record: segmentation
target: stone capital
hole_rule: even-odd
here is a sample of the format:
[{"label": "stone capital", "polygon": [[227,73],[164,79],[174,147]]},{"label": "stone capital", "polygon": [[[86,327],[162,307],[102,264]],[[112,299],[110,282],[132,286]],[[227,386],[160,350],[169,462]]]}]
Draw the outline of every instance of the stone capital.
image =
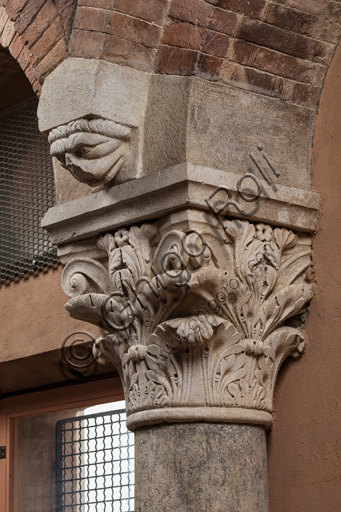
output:
[{"label": "stone capital", "polygon": [[114,363],[121,377],[127,403],[127,423],[130,429],[152,424],[201,421],[257,424],[269,427],[272,422],[272,405],[274,388],[278,371],[285,357],[298,356],[305,350],[302,332],[303,313],[314,292],[307,274],[311,259],[311,239],[309,235],[278,227],[236,219],[232,220],[222,219],[220,225],[213,215],[198,211],[182,211],[157,221],[123,228],[95,237],[83,256],[80,243],[64,269],[63,289],[71,298],[65,307],[71,316],[103,327],[108,332],[95,341],[95,355],[100,360],[109,360]]}]

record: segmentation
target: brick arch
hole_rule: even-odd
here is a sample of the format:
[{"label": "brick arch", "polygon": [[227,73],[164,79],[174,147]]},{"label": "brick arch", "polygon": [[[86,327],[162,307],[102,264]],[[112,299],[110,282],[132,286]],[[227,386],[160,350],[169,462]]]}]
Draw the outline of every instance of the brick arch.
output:
[{"label": "brick arch", "polygon": [[[59,1],[49,0],[0,0],[0,45],[4,48],[8,48],[10,53],[20,66],[29,80],[35,93],[39,96],[43,79],[67,56],[67,24],[63,20],[58,7]],[[71,3],[67,0],[65,4]]]},{"label": "brick arch", "polygon": [[193,75],[276,97],[311,108],[317,107],[324,79],[341,33],[341,4],[333,0],[150,0],[135,0],[131,2],[120,0],[79,0],[75,16],[70,46],[70,55],[87,58],[99,58],[151,72],[180,75]]},{"label": "brick arch", "polygon": [[191,75],[249,90],[313,109],[317,108],[325,76],[341,34],[341,3],[333,0],[137,0],[130,2],[124,0],[6,0],[0,0],[0,44],[7,48],[23,69],[37,94],[45,77],[67,56],[101,59],[147,71],[164,74]]}]

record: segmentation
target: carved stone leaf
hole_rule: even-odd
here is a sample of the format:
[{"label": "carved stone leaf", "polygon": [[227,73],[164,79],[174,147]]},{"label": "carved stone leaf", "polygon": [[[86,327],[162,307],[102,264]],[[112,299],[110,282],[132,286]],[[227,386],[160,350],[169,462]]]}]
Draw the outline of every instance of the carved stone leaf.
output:
[{"label": "carved stone leaf", "polygon": [[280,286],[293,283],[308,269],[311,263],[311,252],[310,247],[302,251],[284,259],[281,264],[277,285]]},{"label": "carved stone leaf", "polygon": [[166,378],[162,376],[161,372],[156,372],[152,370],[147,370],[146,373],[146,377],[150,380],[157,384],[159,384],[163,387],[164,387],[167,392],[168,395],[171,395],[172,393],[171,387],[168,382]]},{"label": "carved stone leaf", "polygon": [[300,313],[302,309],[313,296],[312,286],[307,284],[294,284],[279,290],[273,294],[265,304],[263,310],[260,315],[263,317],[263,326],[264,324],[263,336],[265,336],[290,317]]},{"label": "carved stone leaf", "polygon": [[276,228],[274,231],[274,236],[280,250],[282,252],[286,249],[287,249],[291,248],[295,246],[297,242],[297,235],[290,230],[283,228]]},{"label": "carved stone leaf", "polygon": [[86,295],[80,295],[76,297],[71,299],[66,303],[65,308],[69,314],[71,316],[76,319],[92,323],[101,327],[105,326],[102,316],[101,308],[103,304],[107,298],[107,295],[101,294],[95,294],[91,293]]},{"label": "carved stone leaf", "polygon": [[97,247],[102,250],[108,253],[109,254],[116,248],[116,244],[114,236],[110,233],[105,234],[105,235],[98,237],[97,242]]},{"label": "carved stone leaf", "polygon": [[294,328],[288,327],[283,327],[278,329],[268,336],[264,343],[271,347],[275,355],[274,359],[277,365],[280,365],[285,357],[289,355],[296,356],[303,353],[304,349],[304,340],[303,336],[301,332]]},{"label": "carved stone leaf", "polygon": [[[275,382],[279,369],[284,360],[289,356],[296,357],[300,355],[304,352],[305,346],[304,339],[301,333],[296,329],[289,327],[281,327],[268,336],[265,342],[266,345],[271,347],[275,355],[274,360],[274,366],[271,372],[267,372],[269,377],[267,388],[267,399],[268,403],[267,406],[268,410],[272,410],[272,404]],[[265,373],[263,370],[263,376]]]},{"label": "carved stone leaf", "polygon": [[111,335],[104,335],[97,339],[93,348],[93,353],[96,361],[101,364],[105,364],[109,361],[114,364],[117,370],[122,377],[120,354],[118,349],[120,340],[116,337]]},{"label": "carved stone leaf", "polygon": [[203,315],[194,316],[174,319],[165,323],[175,332],[173,333],[191,344],[202,344],[204,340],[208,340],[214,335],[214,327],[218,327],[222,323],[222,319],[215,315],[211,315],[207,316]]}]

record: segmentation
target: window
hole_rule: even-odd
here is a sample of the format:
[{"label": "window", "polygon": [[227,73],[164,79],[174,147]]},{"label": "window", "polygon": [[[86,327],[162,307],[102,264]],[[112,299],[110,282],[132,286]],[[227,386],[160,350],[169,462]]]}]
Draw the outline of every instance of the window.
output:
[{"label": "window", "polygon": [[[120,382],[116,377],[99,381],[15,397],[0,401],[0,445],[7,444],[7,453],[6,460],[0,460],[0,509],[12,512],[134,512],[134,435],[126,429],[124,404]],[[2,504],[2,496],[6,496],[6,503]],[[2,478],[5,472],[7,476],[6,481]],[[7,433],[7,443],[3,443]],[[115,390],[108,394],[108,389]]]},{"label": "window", "polygon": [[[90,410],[84,410],[86,414],[57,421],[56,429],[56,512],[134,512],[134,473],[133,469],[134,457],[134,449],[133,434],[126,429],[126,415],[123,402],[118,402],[101,407],[92,407],[92,414],[87,414]],[[102,408],[102,412],[97,411]]]}]

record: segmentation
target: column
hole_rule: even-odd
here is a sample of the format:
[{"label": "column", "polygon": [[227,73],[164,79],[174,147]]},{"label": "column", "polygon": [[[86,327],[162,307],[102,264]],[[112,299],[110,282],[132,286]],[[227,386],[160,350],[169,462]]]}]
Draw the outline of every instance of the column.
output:
[{"label": "column", "polygon": [[[303,330],[306,308],[314,293],[310,279],[311,243],[320,197],[309,190],[309,170],[302,165],[306,160],[308,113],[297,116],[292,105],[286,109],[278,101],[239,91],[231,95],[228,87],[184,77],[156,77],[112,64],[82,59],[68,59],[45,80],[38,113],[42,130],[48,132],[56,173],[58,205],[49,210],[43,221],[55,244],[64,267],[62,287],[70,298],[65,308],[72,317],[100,326],[106,331],[93,346],[98,362],[111,361],[119,373],[125,393],[128,428],[136,433],[136,512],[202,512],[267,512],[268,506],[266,455],[266,431],[271,428],[274,388],[280,366],[287,357],[299,357],[305,349]],[[270,152],[275,132],[279,142],[272,161],[258,141],[259,131],[253,117],[264,115],[263,135]],[[293,156],[285,150],[301,127],[302,138]],[[255,161],[266,177],[255,178],[248,168]],[[245,144],[245,154],[233,145],[237,139]],[[300,162],[303,168],[300,174],[292,172]],[[280,173],[285,161],[288,173]]]}]

